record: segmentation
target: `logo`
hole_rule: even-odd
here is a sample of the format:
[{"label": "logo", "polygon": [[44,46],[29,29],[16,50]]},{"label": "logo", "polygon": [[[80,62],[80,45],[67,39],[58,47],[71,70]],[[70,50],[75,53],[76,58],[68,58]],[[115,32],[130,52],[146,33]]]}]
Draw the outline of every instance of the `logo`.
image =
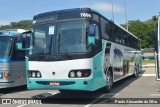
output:
[{"label": "logo", "polygon": [[114,51],[114,58],[118,57],[119,59],[120,61],[123,56],[123,54],[119,49],[115,48]]},{"label": "logo", "polygon": [[11,99],[2,99],[2,104],[11,104]]},{"label": "logo", "polygon": [[53,75],[55,75],[55,72],[52,72]]},{"label": "logo", "polygon": [[87,13],[80,13],[81,18],[82,17],[86,17],[84,18],[88,17],[86,18],[91,18],[91,14]]}]

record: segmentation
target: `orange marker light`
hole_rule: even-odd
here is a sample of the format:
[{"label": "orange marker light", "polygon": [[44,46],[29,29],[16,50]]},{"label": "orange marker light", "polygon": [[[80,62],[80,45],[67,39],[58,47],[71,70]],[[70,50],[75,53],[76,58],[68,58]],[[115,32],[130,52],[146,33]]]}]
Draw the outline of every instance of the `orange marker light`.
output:
[{"label": "orange marker light", "polygon": [[10,75],[10,73],[8,72],[4,72],[4,78],[7,79]]}]

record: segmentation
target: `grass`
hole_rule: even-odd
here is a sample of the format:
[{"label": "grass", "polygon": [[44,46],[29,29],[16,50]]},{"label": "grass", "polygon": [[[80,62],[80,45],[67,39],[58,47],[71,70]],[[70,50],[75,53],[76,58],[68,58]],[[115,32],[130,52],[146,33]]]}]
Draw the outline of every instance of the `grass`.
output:
[{"label": "grass", "polygon": [[142,65],[147,64],[155,64],[155,60],[142,60]]},{"label": "grass", "polygon": [[143,53],[142,57],[143,56],[154,56],[154,53]]}]

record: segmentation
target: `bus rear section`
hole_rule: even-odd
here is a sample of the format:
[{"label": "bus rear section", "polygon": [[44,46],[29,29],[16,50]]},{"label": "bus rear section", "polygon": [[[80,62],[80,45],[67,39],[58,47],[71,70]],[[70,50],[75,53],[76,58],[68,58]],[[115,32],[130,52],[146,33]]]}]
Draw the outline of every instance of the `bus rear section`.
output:
[{"label": "bus rear section", "polygon": [[1,30],[0,33],[0,88],[6,88],[13,87],[17,86],[26,85],[26,75],[25,70],[26,66],[25,61],[25,52],[16,49],[16,45],[15,44],[17,40],[16,40],[18,36],[20,36],[21,33],[25,31],[26,30],[20,29],[11,29],[7,30]]}]

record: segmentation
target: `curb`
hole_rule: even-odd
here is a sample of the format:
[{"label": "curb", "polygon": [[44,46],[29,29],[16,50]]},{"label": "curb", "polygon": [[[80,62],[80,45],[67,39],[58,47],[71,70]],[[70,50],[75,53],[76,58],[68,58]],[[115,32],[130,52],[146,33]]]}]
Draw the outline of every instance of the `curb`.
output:
[{"label": "curb", "polygon": [[156,74],[138,74],[138,76],[156,76]]},{"label": "curb", "polygon": [[142,67],[155,67],[155,64],[145,64],[147,65],[142,65]]}]

